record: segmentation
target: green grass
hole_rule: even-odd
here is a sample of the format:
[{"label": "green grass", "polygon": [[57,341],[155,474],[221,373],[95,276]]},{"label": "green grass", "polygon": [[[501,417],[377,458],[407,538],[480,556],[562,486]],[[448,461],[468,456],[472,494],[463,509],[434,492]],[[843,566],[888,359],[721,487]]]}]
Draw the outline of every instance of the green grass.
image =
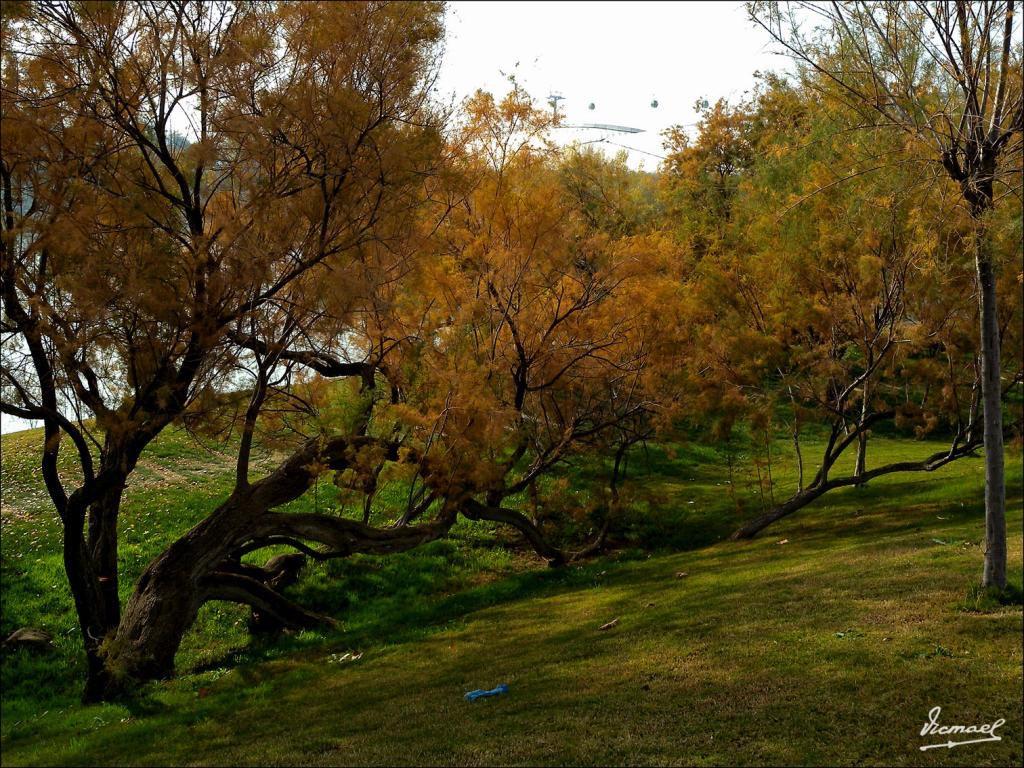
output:
[{"label": "green grass", "polygon": [[[344,619],[343,629],[332,634],[302,633],[272,641],[248,639],[243,609],[219,604],[206,606],[178,656],[179,678],[150,686],[132,702],[83,707],[77,703],[81,659],[60,563],[56,526],[35,482],[27,433],[3,439],[3,631],[22,625],[42,626],[58,636],[53,656],[6,655],[3,661],[2,763],[7,764],[772,764],[1010,765],[1022,762],[1022,615],[1020,605],[975,589],[982,562],[982,461],[960,460],[934,474],[893,476],[831,495],[742,544],[720,541],[739,520],[760,511],[759,485],[744,456],[730,476],[719,452],[697,445],[654,448],[633,458],[627,508],[616,530],[626,546],[607,558],[561,569],[544,568],[495,527],[460,524],[450,539],[390,558],[360,557],[309,567],[295,597]],[[124,506],[124,570],[129,576],[221,497],[231,480],[223,457],[196,451],[183,435],[170,433],[148,452]],[[1006,718],[1000,742],[921,752],[920,730],[932,706],[942,706],[942,722],[967,725]],[[1019,592],[1022,576],[1021,457],[1008,455],[1010,577]],[[886,461],[925,454],[933,447],[906,439],[873,441],[869,460]],[[469,704],[462,693],[505,682],[510,694]],[[772,474],[783,486],[796,480],[782,444]],[[329,504],[333,487],[295,504]],[[570,479],[595,470],[584,466],[567,472]],[[597,627],[617,617],[618,625],[604,632]]]}]

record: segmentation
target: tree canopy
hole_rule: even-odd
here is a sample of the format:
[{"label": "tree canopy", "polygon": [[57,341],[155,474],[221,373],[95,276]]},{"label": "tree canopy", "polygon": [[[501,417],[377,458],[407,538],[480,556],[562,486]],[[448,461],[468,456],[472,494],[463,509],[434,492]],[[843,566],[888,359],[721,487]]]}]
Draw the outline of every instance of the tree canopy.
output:
[{"label": "tree canopy", "polygon": [[[39,467],[62,530],[65,565],[89,665],[86,698],[109,698],[133,682],[170,674],[180,641],[205,602],[221,600],[251,605],[257,628],[330,624],[283,595],[305,560],[401,552],[446,535],[459,518],[510,526],[550,565],[561,565],[614,543],[628,454],[648,439],[722,441],[743,430],[759,445],[756,466],[765,470],[761,514],[736,534],[746,537],[834,489],[898,471],[931,471],[979,449],[1020,430],[1021,298],[1020,102],[1019,46],[997,47],[997,10],[1012,28],[1013,3],[990,7],[984,34],[968,31],[953,62],[930,38],[893,42],[902,25],[928,20],[942,33],[965,24],[926,5],[898,12],[860,4],[826,17],[838,37],[801,38],[778,7],[755,4],[751,12],[807,63],[793,78],[764,75],[748,100],[704,105],[694,134],[678,126],[665,133],[667,160],[655,175],[584,147],[559,147],[551,138],[557,119],[512,81],[507,95],[479,92],[451,111],[431,97],[445,30],[441,3],[200,3],[13,3],[3,12],[2,255],[2,412],[43,421]],[[147,446],[169,426],[222,442],[235,452],[232,491],[154,560],[122,601],[117,532],[124,490]],[[879,428],[948,439],[948,449],[894,464],[873,464],[868,439]],[[770,437],[780,429],[792,438],[800,473],[795,495],[775,501]],[[333,484],[335,500],[314,512],[284,511],[323,479]],[[967,93],[966,123],[924,121],[929,109]],[[827,435],[823,455],[800,452],[807,429]],[[570,490],[558,475],[569,463],[593,468]],[[253,456],[270,445],[278,454],[271,470],[256,470]],[[401,489],[401,505],[382,502],[382,488]],[[76,472],[58,472],[58,456],[74,455]],[[289,549],[258,564],[253,557],[274,546]],[[838,468],[847,451],[857,456],[852,473]],[[986,560],[986,579],[999,577],[995,554]],[[975,300],[976,285],[993,294],[991,303]]]}]

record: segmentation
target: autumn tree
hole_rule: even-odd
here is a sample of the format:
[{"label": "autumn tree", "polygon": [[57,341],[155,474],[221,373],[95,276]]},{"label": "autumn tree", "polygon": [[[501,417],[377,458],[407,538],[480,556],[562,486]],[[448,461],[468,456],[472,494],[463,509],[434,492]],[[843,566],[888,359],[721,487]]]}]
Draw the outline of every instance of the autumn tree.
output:
[{"label": "autumn tree", "polygon": [[[699,258],[692,283],[691,320],[695,340],[689,389],[698,409],[716,423],[721,438],[740,420],[761,437],[767,477],[762,481],[762,514],[736,532],[736,537],[750,536],[834,489],[859,484],[890,472],[931,471],[970,453],[981,444],[980,388],[969,331],[977,312],[967,297],[972,273],[964,267],[971,229],[969,215],[950,204],[949,184],[926,163],[887,160],[905,151],[899,133],[881,130],[869,137],[853,129],[857,116],[841,109],[825,109],[784,81],[772,77],[761,84],[740,120],[749,128],[750,164],[733,176],[730,219],[715,222],[722,236]],[[868,441],[873,429],[889,424],[919,435],[949,435],[949,449],[919,459],[876,465],[869,463]],[[771,459],[772,431],[781,425],[791,435],[797,466],[797,483],[791,497],[776,502]],[[1000,318],[1009,356],[1004,394],[1020,382],[1020,359],[1014,352],[1021,305],[1011,295]],[[692,144],[714,157],[716,144],[730,140],[719,132],[701,132]],[[807,455],[804,427],[813,434],[825,428],[824,452],[817,457]],[[716,181],[697,165],[680,187],[694,189]],[[1012,254],[1012,223],[1003,220],[1000,254]],[[851,471],[842,471],[841,458],[854,454]],[[817,471],[805,474],[805,462],[817,459]],[[849,174],[857,183],[842,183]]]},{"label": "autumn tree", "polygon": [[662,165],[661,176],[666,204],[677,231],[685,240],[697,260],[706,253],[730,246],[725,241],[732,217],[732,210],[740,183],[754,161],[752,110],[746,101],[731,105],[723,98],[710,105],[698,99],[697,108],[700,118],[696,127],[696,138],[692,139],[684,127],[675,125],[666,130],[663,138],[667,155]]},{"label": "autumn tree", "polygon": [[614,236],[631,236],[651,233],[661,227],[664,222],[663,202],[659,195],[658,174],[628,168],[627,153],[623,149],[612,158],[590,145],[571,146],[561,154],[559,173],[564,193],[571,199],[573,207],[583,216],[590,227]]},{"label": "autumn tree", "polygon": [[[587,454],[601,454],[609,438],[625,451],[642,429],[644,417],[658,409],[660,400],[648,377],[661,343],[651,322],[659,289],[674,285],[658,270],[674,262],[672,243],[656,233],[628,234],[630,192],[618,166],[603,169],[593,158],[561,157],[547,141],[551,115],[537,109],[526,94],[516,87],[500,101],[480,92],[468,102],[456,161],[464,191],[452,190],[452,211],[432,234],[429,249],[440,257],[423,263],[422,279],[437,295],[430,309],[436,331],[431,344],[399,351],[400,359],[413,352],[419,376],[429,377],[429,383],[411,392],[400,413],[416,407],[416,417],[434,435],[428,456],[441,453],[450,478],[467,497],[463,511],[467,517],[508,523],[521,530],[541,553],[556,563],[570,557],[546,543],[543,526],[508,502],[526,497],[536,509],[539,479],[558,465]],[[578,520],[593,511],[597,537],[585,550],[600,543],[610,518],[607,502],[599,509],[568,510]],[[620,478],[616,461],[610,484],[613,495]]]},{"label": "autumn tree", "polygon": [[[274,365],[302,363],[341,376],[363,376],[370,361],[342,362],[325,358],[318,344],[325,339],[304,329],[321,276],[352,264],[369,241],[381,238],[383,220],[401,220],[434,162],[438,122],[426,99],[441,30],[441,6],[430,4],[218,4],[176,2],[135,4],[28,4],[4,6],[3,143],[3,411],[44,422],[41,475],[61,521],[65,564],[88,661],[87,699],[109,694],[116,674],[147,678],[168,672],[180,637],[205,599],[246,601],[285,618],[310,619],[280,601],[263,575],[235,567],[229,555],[241,544],[313,523],[255,518],[312,483],[316,461],[339,463],[351,440],[306,442],[269,477],[251,482],[248,471],[252,429]],[[212,401],[239,364],[257,373],[239,452],[236,490],[224,504],[150,566],[122,612],[118,596],[117,531],[123,489],[144,448],[169,424]],[[401,545],[408,531],[349,534],[341,523],[324,536],[353,550]],[[78,459],[78,477],[61,477],[57,471],[58,453],[70,448]],[[329,310],[337,318],[356,291],[339,281]],[[255,332],[285,317],[268,348]]]},{"label": "autumn tree", "polygon": [[[547,560],[558,564],[600,546],[612,505],[574,510],[580,528],[595,530],[573,550],[550,524],[520,510],[544,474],[587,451],[606,451],[609,437],[658,405],[646,372],[659,347],[648,290],[672,295],[673,244],[655,234],[606,230],[565,189],[559,160],[544,137],[550,121],[518,90],[500,102],[480,93],[451,128],[429,98],[441,29],[441,6],[432,3],[220,4],[172,3],[19,6],[4,16],[3,143],[3,411],[44,422],[40,467],[62,527],[65,563],[88,661],[87,700],[115,695],[127,684],[170,674],[180,640],[205,602],[218,599],[252,606],[255,625],[307,627],[332,623],[289,600],[280,592],[306,561],[406,550],[445,535],[459,516],[511,525]],[[146,446],[169,425],[218,437],[237,432],[234,488],[226,498],[150,563],[121,607],[117,547],[122,494]],[[315,512],[281,512],[325,476],[333,479],[344,504]],[[261,442],[286,453],[276,467],[261,476],[252,460]],[[408,490],[401,510],[383,504],[379,489],[392,482]],[[70,448],[78,461],[77,477],[57,473],[57,457]],[[291,550],[260,564],[253,559],[271,546]]]},{"label": "autumn tree", "polygon": [[808,72],[819,76],[805,81],[827,99],[846,105],[860,116],[865,131],[894,127],[904,134],[910,154],[940,165],[960,190],[961,200],[974,223],[973,242],[979,306],[979,343],[986,465],[986,537],[983,585],[1006,586],[1005,485],[1003,467],[1002,368],[1000,363],[998,261],[990,225],[991,213],[1001,199],[1020,194],[1021,140],[1024,129],[1024,100],[1020,27],[1013,1],[962,2],[924,2],[904,3],[856,2],[820,4],[756,2],[749,5],[751,16]]}]

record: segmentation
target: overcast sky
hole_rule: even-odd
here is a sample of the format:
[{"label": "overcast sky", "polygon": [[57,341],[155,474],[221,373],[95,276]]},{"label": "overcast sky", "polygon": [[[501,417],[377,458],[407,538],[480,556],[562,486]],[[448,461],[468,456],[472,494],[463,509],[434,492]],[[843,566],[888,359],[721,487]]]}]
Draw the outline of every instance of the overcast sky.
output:
[{"label": "overcast sky", "polygon": [[[446,48],[438,85],[440,94],[459,101],[481,87],[499,96],[508,91],[508,81],[501,73],[515,73],[519,83],[543,103],[553,91],[566,97],[559,104],[569,124],[595,123],[623,125],[643,129],[644,133],[622,134],[599,131],[562,129],[558,135],[566,141],[608,139],[603,145],[613,152],[620,148],[609,142],[636,148],[629,155],[630,166],[656,170],[662,150],[660,132],[672,124],[692,125],[697,118],[693,108],[696,99],[738,98],[754,84],[754,71],[781,68],[786,61],[770,52],[766,35],[749,22],[742,2],[450,2],[447,18]],[[0,432],[11,432],[31,426],[19,419],[5,415],[0,418]]]},{"label": "overcast sky", "polygon": [[[553,91],[565,96],[559,107],[570,124],[594,123],[623,125],[643,129],[644,133],[626,135],[595,131],[562,130],[566,139],[603,139],[658,155],[662,154],[660,132],[672,124],[692,124],[698,119],[693,108],[697,99],[737,98],[754,85],[754,71],[784,68],[785,60],[771,52],[766,33],[752,25],[741,2],[450,2],[447,18],[446,48],[438,90],[459,100],[480,88],[501,96],[510,87],[501,72],[516,74],[518,82],[543,103]],[[629,153],[633,168],[642,160],[646,169],[656,169],[658,158],[638,152]]]}]

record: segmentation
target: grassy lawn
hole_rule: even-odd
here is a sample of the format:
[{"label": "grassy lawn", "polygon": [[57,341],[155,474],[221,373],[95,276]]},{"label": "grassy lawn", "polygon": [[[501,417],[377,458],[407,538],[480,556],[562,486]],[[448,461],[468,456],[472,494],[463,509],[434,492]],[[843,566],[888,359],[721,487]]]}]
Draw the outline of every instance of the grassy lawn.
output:
[{"label": "grassy lawn", "polygon": [[[78,704],[79,643],[60,564],[57,533],[29,460],[30,432],[3,438],[3,632],[24,625],[42,626],[57,635],[53,656],[6,655],[3,662],[2,764],[307,764],[725,764],[1020,765],[1022,758],[1022,613],[1019,605],[972,611],[964,598],[981,571],[983,467],[980,459],[966,459],[932,474],[892,476],[833,494],[745,543],[721,542],[739,519],[758,513],[760,502],[748,469],[731,479],[715,452],[695,446],[652,452],[635,466],[628,511],[630,548],[586,564],[555,570],[543,568],[494,528],[459,524],[452,538],[395,558],[359,558],[310,567],[295,596],[344,620],[343,630],[332,634],[301,633],[270,644],[249,641],[241,608],[208,605],[178,656],[179,678],[151,686],[132,703],[84,707]],[[125,504],[122,555],[129,576],[223,494],[231,474],[222,457],[197,451],[182,435],[170,434],[149,450]],[[1000,741],[922,752],[921,728],[933,706],[942,706],[942,723],[971,725],[1005,718]],[[1010,579],[1019,586],[1022,578],[1022,475],[1019,455],[1007,455]],[[934,447],[905,439],[874,440],[869,459],[880,461],[927,454]],[[509,694],[468,703],[465,691],[508,683]],[[782,444],[775,478],[790,482]],[[323,492],[301,504],[325,504]]]}]

